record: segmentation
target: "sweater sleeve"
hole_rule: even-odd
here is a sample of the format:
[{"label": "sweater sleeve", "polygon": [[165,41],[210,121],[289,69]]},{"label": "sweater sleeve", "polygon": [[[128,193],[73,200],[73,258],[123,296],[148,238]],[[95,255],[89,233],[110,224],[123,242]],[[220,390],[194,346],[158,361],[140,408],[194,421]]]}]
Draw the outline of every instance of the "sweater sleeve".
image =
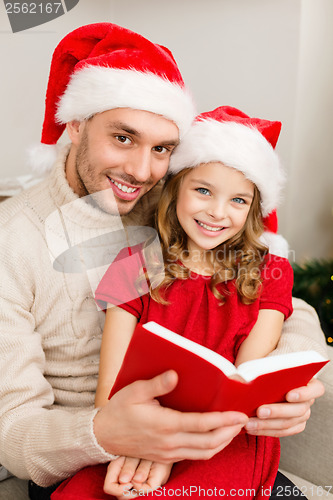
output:
[{"label": "sweater sleeve", "polygon": [[318,317],[314,308],[299,298],[292,297],[293,312],[289,318],[284,322],[281,336],[277,348],[271,353],[268,355],[284,354],[285,353],[306,350],[315,350],[326,358],[328,357],[327,348],[324,334],[321,329]]},{"label": "sweater sleeve", "polygon": [[0,432],[0,462],[15,475],[21,478],[31,479],[41,486],[47,486],[66,478],[85,466],[108,461],[114,457],[103,450],[97,442],[93,430],[93,420],[96,413],[96,409],[78,407],[70,410],[53,404],[55,399],[53,388],[44,375],[47,361],[47,353],[35,319],[36,277],[45,271],[43,260],[41,256],[42,236],[38,238],[39,246],[32,246],[31,224],[22,225],[22,219],[19,225],[11,224],[9,229],[3,223],[0,233],[1,242],[0,251]]}]

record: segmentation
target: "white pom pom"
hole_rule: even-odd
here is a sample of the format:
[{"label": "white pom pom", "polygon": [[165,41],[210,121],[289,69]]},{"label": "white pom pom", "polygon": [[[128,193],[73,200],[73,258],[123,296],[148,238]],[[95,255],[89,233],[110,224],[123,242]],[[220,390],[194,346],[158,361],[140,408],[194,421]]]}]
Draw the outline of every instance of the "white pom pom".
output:
[{"label": "white pom pom", "polygon": [[39,143],[28,148],[27,152],[28,158],[27,163],[34,173],[40,176],[47,174],[50,170],[56,161],[59,149],[58,145],[50,145]]},{"label": "white pom pom", "polygon": [[268,247],[271,254],[286,258],[288,258],[289,250],[289,246],[287,240],[283,236],[269,231],[265,231],[260,238],[261,242]]}]

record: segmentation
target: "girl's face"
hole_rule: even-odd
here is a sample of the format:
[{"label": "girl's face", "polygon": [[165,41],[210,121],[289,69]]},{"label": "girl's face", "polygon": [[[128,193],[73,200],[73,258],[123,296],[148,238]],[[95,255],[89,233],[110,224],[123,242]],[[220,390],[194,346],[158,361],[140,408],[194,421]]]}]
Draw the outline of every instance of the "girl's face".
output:
[{"label": "girl's face", "polygon": [[193,257],[193,252],[212,249],[225,242],[239,232],[244,227],[254,194],[254,185],[241,172],[226,166],[219,162],[211,162],[194,168],[185,175],[180,186],[176,208],[178,220],[188,237],[188,250]]}]

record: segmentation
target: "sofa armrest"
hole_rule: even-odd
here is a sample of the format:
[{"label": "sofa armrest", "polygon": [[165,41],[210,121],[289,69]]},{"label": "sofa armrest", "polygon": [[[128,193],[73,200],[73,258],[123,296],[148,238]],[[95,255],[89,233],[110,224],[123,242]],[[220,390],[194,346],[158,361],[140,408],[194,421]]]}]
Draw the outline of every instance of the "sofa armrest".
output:
[{"label": "sofa armrest", "polygon": [[332,486],[333,440],[332,424],[333,406],[333,346],[327,346],[328,354],[331,361],[321,373],[318,378],[325,384],[325,395],[317,399],[311,409],[311,416],[307,423],[306,428],[302,433],[281,439],[281,460],[280,464],[281,468],[305,479],[317,485],[326,486]]}]

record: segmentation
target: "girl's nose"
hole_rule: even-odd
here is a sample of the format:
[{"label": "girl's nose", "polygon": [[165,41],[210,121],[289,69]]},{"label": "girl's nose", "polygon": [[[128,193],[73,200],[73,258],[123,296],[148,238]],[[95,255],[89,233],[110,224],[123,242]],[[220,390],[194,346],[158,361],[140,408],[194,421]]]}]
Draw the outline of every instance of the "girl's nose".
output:
[{"label": "girl's nose", "polygon": [[209,208],[208,209],[208,214],[213,218],[217,220],[221,220],[225,218],[227,215],[227,209],[225,201],[213,200]]}]

